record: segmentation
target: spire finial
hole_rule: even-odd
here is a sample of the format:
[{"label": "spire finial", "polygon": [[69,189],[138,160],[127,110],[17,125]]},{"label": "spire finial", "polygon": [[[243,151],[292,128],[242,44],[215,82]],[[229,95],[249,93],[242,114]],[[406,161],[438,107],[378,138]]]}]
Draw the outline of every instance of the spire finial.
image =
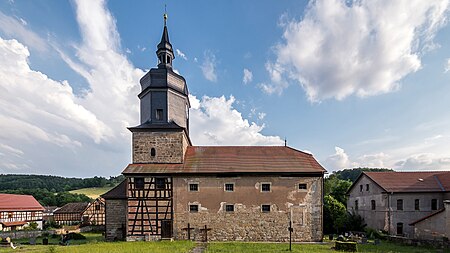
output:
[{"label": "spire finial", "polygon": [[285,148],[287,145],[287,140],[285,136],[284,143]]},{"label": "spire finial", "polygon": [[166,9],[167,5],[165,3],[165,11],[163,16],[164,20],[164,26],[166,26],[167,18],[168,18],[167,11],[167,7]]}]

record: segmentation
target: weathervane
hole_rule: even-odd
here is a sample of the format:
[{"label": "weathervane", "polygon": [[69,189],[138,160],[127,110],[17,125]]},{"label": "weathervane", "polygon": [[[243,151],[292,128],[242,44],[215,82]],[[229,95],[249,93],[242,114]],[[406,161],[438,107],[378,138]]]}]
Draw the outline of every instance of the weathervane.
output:
[{"label": "weathervane", "polygon": [[166,26],[167,19],[168,17],[166,7],[167,7],[165,3],[165,11],[163,16],[164,18],[164,26]]}]

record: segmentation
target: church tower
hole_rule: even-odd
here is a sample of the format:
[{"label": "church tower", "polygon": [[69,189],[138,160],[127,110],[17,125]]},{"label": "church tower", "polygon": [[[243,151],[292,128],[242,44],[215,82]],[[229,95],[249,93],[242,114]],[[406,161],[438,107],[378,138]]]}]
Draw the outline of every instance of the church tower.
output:
[{"label": "church tower", "polygon": [[153,68],[141,78],[140,82],[141,86],[141,92],[138,96],[140,100],[140,126],[128,128],[132,133],[132,145],[133,163],[183,163],[185,150],[187,146],[191,145],[189,134],[189,111],[190,105],[188,95],[188,91],[185,79],[173,71],[172,63],[175,57],[171,43],[170,44],[167,23],[167,15],[164,13],[164,26],[161,40],[157,47],[156,53],[158,61],[157,68]]}]

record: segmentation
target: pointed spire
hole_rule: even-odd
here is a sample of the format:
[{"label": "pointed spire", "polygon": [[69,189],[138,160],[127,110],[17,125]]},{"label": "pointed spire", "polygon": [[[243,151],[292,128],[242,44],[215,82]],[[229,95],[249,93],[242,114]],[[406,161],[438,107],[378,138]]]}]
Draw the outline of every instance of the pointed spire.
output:
[{"label": "pointed spire", "polygon": [[175,57],[174,55],[172,46],[169,40],[168,30],[167,25],[167,18],[168,18],[166,10],[163,16],[164,20],[164,25],[163,32],[160,43],[157,45],[157,49],[156,53],[159,60],[158,68],[172,68],[172,62]]}]

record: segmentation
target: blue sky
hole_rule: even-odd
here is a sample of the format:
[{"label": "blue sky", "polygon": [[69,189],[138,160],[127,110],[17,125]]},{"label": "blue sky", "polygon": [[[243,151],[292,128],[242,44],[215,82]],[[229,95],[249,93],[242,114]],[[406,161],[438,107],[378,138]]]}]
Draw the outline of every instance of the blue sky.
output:
[{"label": "blue sky", "polygon": [[139,80],[148,69],[156,66],[156,46],[162,34],[164,5],[167,4],[169,36],[176,53],[174,69],[186,78],[191,96],[191,139],[195,145],[283,145],[286,137],[289,146],[312,153],[328,171],[363,166],[393,168],[397,170],[450,170],[450,52],[449,1],[256,1],[80,1],[11,1],[0,1],[0,155],[0,173],[27,173],[71,176],[118,175],[131,160],[131,133],[125,128],[139,124],[138,104]]}]

